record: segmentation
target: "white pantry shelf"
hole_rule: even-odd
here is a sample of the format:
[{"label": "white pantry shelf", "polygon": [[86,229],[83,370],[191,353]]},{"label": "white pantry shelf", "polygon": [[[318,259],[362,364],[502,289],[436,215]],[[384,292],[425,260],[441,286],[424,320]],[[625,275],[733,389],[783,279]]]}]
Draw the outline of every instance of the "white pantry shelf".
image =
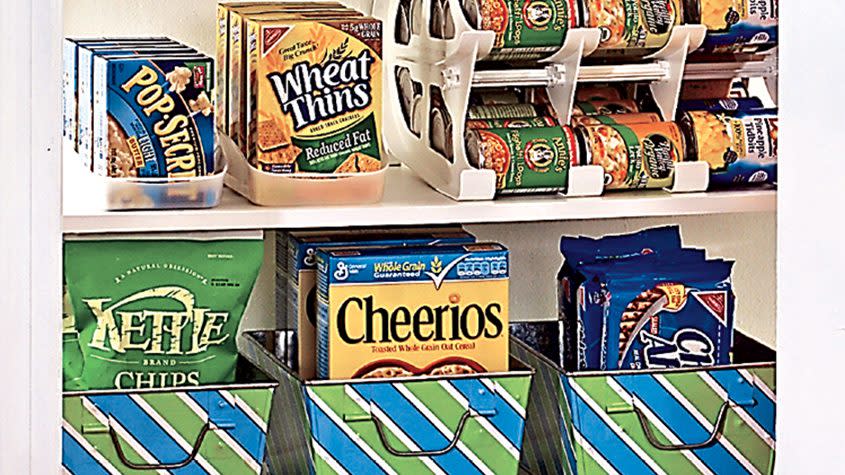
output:
[{"label": "white pantry shelf", "polygon": [[464,223],[468,224],[575,220],[762,212],[773,211],[776,207],[776,190],[762,190],[677,194],[671,194],[660,190],[607,194],[601,197],[565,198],[558,196],[534,196],[502,198],[492,201],[459,202],[442,195],[428,186],[404,166],[393,166],[388,172],[384,200],[379,204],[350,206],[269,208],[255,206],[227,188],[219,207],[205,210],[108,212],[90,206],[97,200],[86,199],[85,190],[66,181],[64,193],[63,232],[69,233],[126,232],[289,228],[363,226]]}]

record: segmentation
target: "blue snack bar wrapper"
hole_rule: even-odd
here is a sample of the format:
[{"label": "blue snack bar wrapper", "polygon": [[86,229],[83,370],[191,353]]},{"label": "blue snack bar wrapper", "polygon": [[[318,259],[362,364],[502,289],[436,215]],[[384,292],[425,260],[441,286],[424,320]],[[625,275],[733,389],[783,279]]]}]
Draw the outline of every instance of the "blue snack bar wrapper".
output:
[{"label": "blue snack bar wrapper", "polygon": [[[563,327],[564,347],[573,348],[576,341],[577,291],[584,282],[584,277],[579,272],[579,267],[591,262],[650,254],[656,252],[671,252],[681,248],[680,231],[678,225],[649,229],[628,235],[608,236],[598,239],[583,237],[561,237],[560,248],[565,257],[565,261],[558,275],[558,299],[559,317]],[[566,352],[563,366],[569,369],[575,369],[574,352]]]},{"label": "blue snack bar wrapper", "polygon": [[608,338],[620,329],[607,323],[612,287],[609,283],[615,279],[626,278],[630,275],[635,275],[644,281],[650,279],[650,273],[658,272],[660,268],[668,266],[671,270],[693,266],[701,266],[706,260],[705,251],[678,249],[661,256],[651,254],[618,260],[595,262],[580,268],[584,281],[576,291],[576,308],[575,317],[570,319],[567,325],[574,336],[574,344],[573,348],[577,348],[577,361],[574,368],[582,370],[593,369],[617,369],[611,354],[608,354]]},{"label": "blue snack bar wrapper", "polygon": [[644,268],[643,263],[630,262],[608,271],[604,276],[603,282],[590,281],[587,287],[588,296],[584,303],[583,313],[579,313],[579,323],[585,330],[578,335],[584,339],[578,343],[587,349],[585,361],[580,361],[582,369],[627,370],[701,367],[729,364],[733,330],[734,298],[731,283],[732,262],[697,260],[691,257],[684,261],[654,263]]}]

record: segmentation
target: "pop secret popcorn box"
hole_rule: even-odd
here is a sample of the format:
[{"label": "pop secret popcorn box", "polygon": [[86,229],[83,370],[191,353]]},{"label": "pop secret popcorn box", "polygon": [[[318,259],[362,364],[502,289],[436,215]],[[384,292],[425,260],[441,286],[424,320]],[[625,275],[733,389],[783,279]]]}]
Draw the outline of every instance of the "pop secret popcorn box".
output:
[{"label": "pop secret popcorn box", "polygon": [[203,55],[148,55],[127,57],[99,56],[94,58],[93,91],[93,170],[95,174],[114,177],[154,177],[187,178],[211,174],[214,170],[214,111],[211,99],[213,92],[213,60]]},{"label": "pop secret popcorn box", "polygon": [[508,250],[499,244],[456,245],[371,249],[325,249],[318,252],[318,378],[325,379],[398,377],[428,375],[436,376],[508,371]]}]

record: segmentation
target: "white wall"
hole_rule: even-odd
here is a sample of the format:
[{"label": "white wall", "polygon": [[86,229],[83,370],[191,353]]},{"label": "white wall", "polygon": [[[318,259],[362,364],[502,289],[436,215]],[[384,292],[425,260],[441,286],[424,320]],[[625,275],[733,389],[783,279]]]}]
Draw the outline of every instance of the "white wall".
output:
[{"label": "white wall", "polygon": [[[564,234],[582,234],[595,236],[637,230],[641,228],[676,222],[681,224],[686,245],[707,248],[711,255],[737,260],[734,275],[738,299],[737,320],[739,327],[772,346],[775,341],[775,244],[776,221],[773,213],[750,215],[733,215],[714,217],[687,217],[676,219],[638,219],[577,222],[473,226],[469,229],[484,239],[499,240],[509,246],[513,253],[512,314],[514,319],[532,319],[555,318],[555,276],[561,262],[558,250],[558,238]],[[211,0],[66,0],[64,22],[65,36],[134,35],[164,35],[171,36],[210,54],[214,53],[214,29],[216,1]],[[258,290],[248,309],[245,328],[272,327],[273,289],[273,244],[268,242],[266,264],[259,279]]]},{"label": "white wall", "polygon": [[555,318],[555,278],[562,261],[558,248],[560,235],[582,235],[597,236],[635,231],[644,228],[675,223],[681,224],[684,245],[707,249],[709,257],[721,257],[736,260],[734,275],[735,291],[737,295],[737,325],[744,331],[770,345],[774,345],[776,334],[775,330],[776,298],[775,246],[776,222],[773,212],[764,214],[728,215],[717,217],[689,217],[658,219],[636,219],[472,226],[467,227],[482,239],[498,240],[506,244],[512,252],[512,282],[511,298],[513,318],[526,320]]}]

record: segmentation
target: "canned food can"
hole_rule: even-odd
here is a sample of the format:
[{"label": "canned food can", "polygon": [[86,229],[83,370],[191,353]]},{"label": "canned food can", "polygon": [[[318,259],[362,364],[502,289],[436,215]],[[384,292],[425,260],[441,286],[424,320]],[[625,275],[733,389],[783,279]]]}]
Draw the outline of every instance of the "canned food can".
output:
[{"label": "canned food can", "polygon": [[626,100],[590,101],[581,101],[574,103],[572,116],[593,115],[610,115],[621,114],[640,113],[639,105],[633,100]]},{"label": "canned food can", "polygon": [[679,0],[585,0],[585,27],[598,28],[601,32],[600,49],[624,49],[635,48],[656,49],[665,46],[675,25],[680,25],[684,17]]},{"label": "canned food can", "polygon": [[507,119],[482,119],[468,120],[465,127],[472,130],[479,129],[506,128],[548,127],[559,126],[558,122],[554,117],[548,116],[541,117]]},{"label": "canned food can", "polygon": [[578,0],[461,0],[462,8],[469,23],[480,29],[493,31],[495,35],[493,49],[487,59],[494,60],[524,60],[541,58],[559,50],[569,29],[579,26]]},{"label": "canned food can", "polygon": [[630,114],[619,114],[588,116],[577,116],[572,118],[572,126],[607,125],[626,124],[654,123],[663,121],[658,113],[632,113]]},{"label": "canned food can", "polygon": [[517,194],[547,192],[563,192],[567,191],[569,168],[578,164],[578,149],[575,136],[571,127],[530,127],[532,128],[468,130],[466,134],[467,155],[471,164],[477,168],[494,170],[497,177],[497,189],[500,194]]},{"label": "canned food can", "polygon": [[548,90],[544,87],[533,87],[525,89],[524,94],[524,102],[531,104],[552,104],[548,96]]},{"label": "canned food can", "polygon": [[401,1],[399,4],[396,17],[395,32],[395,41],[399,44],[406,45],[410,43],[411,37],[410,8],[410,1]]},{"label": "canned food can", "polygon": [[626,124],[587,126],[576,129],[581,136],[583,148],[582,163],[600,165],[605,169],[605,190],[624,189],[663,188],[673,184],[675,163],[684,160],[684,140],[678,125],[673,122],[659,122],[646,124]]},{"label": "canned food can", "polygon": [[522,102],[519,97],[516,91],[509,89],[483,89],[471,92],[470,103],[474,105],[493,105],[516,104]]},{"label": "canned food can", "polygon": [[761,99],[753,96],[748,98],[736,98],[716,99],[694,100],[684,100],[679,103],[678,110],[682,112],[690,111],[727,112],[732,111],[749,111],[753,110],[764,109],[764,105]]},{"label": "canned food can", "polygon": [[554,111],[550,105],[546,104],[502,104],[498,105],[488,105],[470,106],[468,113],[468,119],[506,119],[525,118],[549,116],[555,116]]},{"label": "canned food can", "polygon": [[779,9],[778,0],[684,0],[684,21],[688,24],[703,24],[709,30],[702,45],[697,51],[708,53],[758,53],[772,48],[777,45]]},{"label": "canned food can", "polygon": [[611,101],[622,100],[623,96],[619,88],[609,85],[604,86],[596,85],[586,85],[578,87],[576,94],[576,101]]},{"label": "canned food can", "polygon": [[718,113],[703,111],[692,111],[684,113],[679,123],[685,138],[687,160],[706,161],[710,165],[711,175],[710,181],[711,188],[725,188],[750,184],[771,184],[777,181],[777,154],[778,126],[777,109],[764,109],[750,112]]}]

